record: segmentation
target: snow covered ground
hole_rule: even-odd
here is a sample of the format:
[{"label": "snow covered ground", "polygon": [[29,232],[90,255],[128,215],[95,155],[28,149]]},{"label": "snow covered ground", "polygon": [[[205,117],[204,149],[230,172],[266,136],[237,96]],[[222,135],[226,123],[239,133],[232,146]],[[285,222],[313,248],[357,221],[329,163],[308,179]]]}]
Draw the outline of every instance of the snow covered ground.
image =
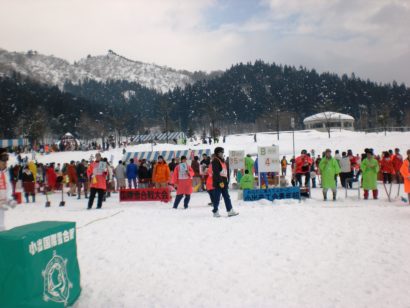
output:
[{"label": "snow covered ground", "polygon": [[[38,194],[36,204],[24,204],[6,213],[6,226],[10,228],[28,223],[44,220],[76,221],[78,229],[77,241],[83,292],[75,307],[410,307],[410,261],[410,207],[398,199],[388,202],[381,183],[379,200],[358,200],[354,191],[350,191],[347,199],[340,188],[337,201],[323,202],[320,189],[314,189],[312,198],[301,202],[293,201],[270,202],[265,200],[254,202],[237,201],[237,191],[231,190],[234,208],[240,212],[239,216],[227,219],[221,203],[223,217],[216,219],[212,217],[207,194],[198,192],[192,196],[190,210],[172,210],[169,203],[119,203],[116,193],[104,204],[102,210],[85,211],[86,201],[68,197],[65,208],[58,207],[59,195],[51,195],[52,208],[44,209],[45,197]],[[399,146],[404,153],[408,146],[409,133],[397,133],[385,135],[335,132],[329,141],[326,134],[305,131],[296,134],[296,150],[313,149],[318,153],[327,148],[360,151],[365,147],[373,147],[378,151]],[[250,153],[257,150],[252,136],[227,136],[226,148],[243,149]],[[65,161],[89,157],[90,153],[66,152],[39,157],[40,161]],[[281,134],[280,147],[282,155],[292,154],[291,134]],[[276,143],[276,135],[258,134],[258,144],[265,145]],[[164,150],[182,146],[158,145],[154,150]],[[122,157],[120,149],[106,154],[114,154],[116,160]],[[129,150],[150,149],[144,145],[134,147]],[[394,187],[394,196],[398,190]]]}]

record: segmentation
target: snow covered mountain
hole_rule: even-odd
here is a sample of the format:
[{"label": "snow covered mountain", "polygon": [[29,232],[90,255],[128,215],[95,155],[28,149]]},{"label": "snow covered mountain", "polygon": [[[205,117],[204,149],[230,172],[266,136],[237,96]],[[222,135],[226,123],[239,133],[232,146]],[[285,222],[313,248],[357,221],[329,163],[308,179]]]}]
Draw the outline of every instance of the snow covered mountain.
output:
[{"label": "snow covered mountain", "polygon": [[14,71],[43,83],[56,85],[62,90],[64,82],[68,80],[75,84],[84,79],[93,79],[98,81],[115,80],[125,80],[139,83],[144,86],[154,89],[161,92],[165,92],[178,86],[183,88],[187,84],[193,83],[193,79],[191,73],[187,72],[177,71],[167,67],[130,60],[117,54],[110,50],[107,55],[97,56],[88,56],[73,64],[63,59],[52,56],[48,56],[40,54],[34,51],[28,51],[27,53],[9,52],[0,48],[0,74],[10,74]]}]

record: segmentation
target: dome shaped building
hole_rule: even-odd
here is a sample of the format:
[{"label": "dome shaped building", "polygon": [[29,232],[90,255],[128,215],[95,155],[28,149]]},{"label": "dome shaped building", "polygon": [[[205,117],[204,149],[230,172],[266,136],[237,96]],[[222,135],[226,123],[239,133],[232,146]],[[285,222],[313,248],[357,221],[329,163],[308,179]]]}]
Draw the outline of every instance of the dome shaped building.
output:
[{"label": "dome shaped building", "polygon": [[320,131],[325,131],[329,128],[350,130],[354,130],[354,118],[349,115],[330,111],[326,111],[321,113],[315,114],[304,119],[303,122],[306,129],[314,129]]}]

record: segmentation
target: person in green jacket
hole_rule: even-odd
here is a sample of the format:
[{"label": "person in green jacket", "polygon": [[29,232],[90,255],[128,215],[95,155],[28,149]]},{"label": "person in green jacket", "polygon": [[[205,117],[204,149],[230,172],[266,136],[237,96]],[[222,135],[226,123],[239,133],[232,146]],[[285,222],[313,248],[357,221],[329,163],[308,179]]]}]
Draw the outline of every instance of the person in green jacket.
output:
[{"label": "person in green jacket", "polygon": [[379,164],[377,160],[373,156],[373,149],[365,149],[366,157],[362,162],[360,166],[362,173],[362,185],[364,192],[364,199],[367,200],[369,196],[369,190],[372,190],[374,199],[378,199],[377,178],[379,170]]},{"label": "person in green jacket", "polygon": [[253,175],[249,174],[249,171],[247,170],[245,170],[245,175],[243,175],[240,181],[240,189],[244,190],[247,189],[254,189],[254,179]]},{"label": "person in green jacket", "polygon": [[336,200],[336,176],[341,172],[339,164],[337,160],[331,156],[331,149],[326,149],[325,153],[325,157],[321,159],[319,166],[322,181],[323,195],[325,202],[327,199],[327,192],[330,188],[333,193],[333,200]]},{"label": "person in green jacket", "polygon": [[246,158],[245,156],[245,169],[248,170],[250,175],[253,175],[253,172],[254,160],[252,159],[250,154],[247,154]]}]

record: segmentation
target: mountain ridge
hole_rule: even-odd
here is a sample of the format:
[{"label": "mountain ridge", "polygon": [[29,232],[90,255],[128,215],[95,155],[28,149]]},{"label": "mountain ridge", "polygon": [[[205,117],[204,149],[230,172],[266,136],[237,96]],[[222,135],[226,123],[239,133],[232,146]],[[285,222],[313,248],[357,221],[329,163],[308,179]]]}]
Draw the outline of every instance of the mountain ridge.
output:
[{"label": "mountain ridge", "polygon": [[183,88],[188,84],[192,84],[195,80],[194,73],[186,71],[180,71],[164,66],[132,60],[118,54],[110,49],[106,55],[88,56],[77,61],[72,64],[66,60],[50,55],[44,55],[35,51],[30,50],[26,52],[10,52],[4,49],[0,48],[0,73],[9,75],[15,72],[43,83],[50,85],[55,85],[62,89],[67,81],[77,84],[87,79],[92,79],[97,81],[120,80],[126,80],[132,82],[136,82],[144,86],[155,90],[162,93],[172,90],[178,87]]}]

